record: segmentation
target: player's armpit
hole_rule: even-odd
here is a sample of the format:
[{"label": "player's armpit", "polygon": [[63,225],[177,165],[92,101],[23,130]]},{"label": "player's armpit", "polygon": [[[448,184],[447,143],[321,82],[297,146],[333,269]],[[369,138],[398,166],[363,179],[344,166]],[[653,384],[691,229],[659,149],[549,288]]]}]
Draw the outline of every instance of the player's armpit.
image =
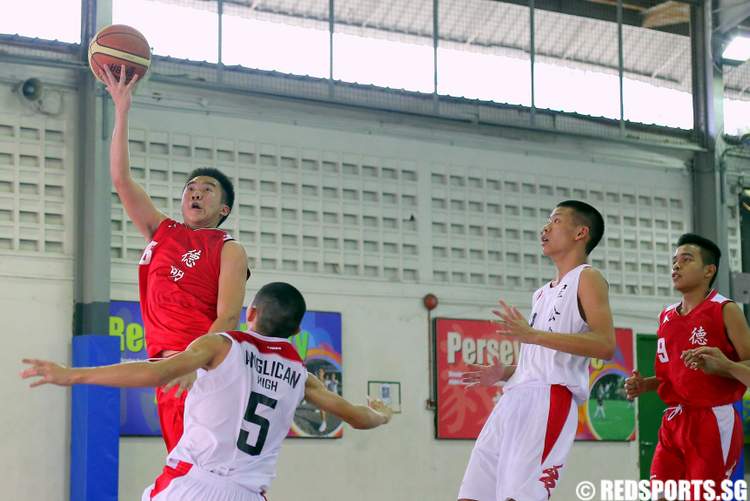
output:
[{"label": "player's armpit", "polygon": [[190,359],[185,364],[193,367],[191,371],[185,367],[181,366],[179,370],[180,374],[175,375],[174,377],[182,376],[199,368],[210,370],[214,369],[225,359],[231,348],[231,340],[223,335],[216,334],[201,336],[192,342],[185,351],[167,360],[171,360],[183,356]]},{"label": "player's armpit", "polygon": [[216,368],[224,359],[231,348],[231,341],[223,335],[214,334],[201,336],[190,344],[186,350],[172,357],[152,363],[158,371],[159,379],[158,386],[162,386],[176,379],[194,372],[200,368],[208,370]]},{"label": "player's armpit", "polygon": [[222,332],[235,329],[240,321],[240,316],[243,303],[247,278],[247,256],[245,250],[238,242],[228,241],[222,246],[221,261],[221,270],[219,276],[217,303],[217,318],[209,328],[209,332]]},{"label": "player's armpit", "polygon": [[722,309],[722,313],[728,337],[737,352],[740,360],[746,360],[750,359],[750,330],[743,312],[739,306],[733,302],[729,302],[724,305]]},{"label": "player's armpit", "polygon": [[393,412],[385,406],[380,406],[376,409],[361,405],[354,405],[337,394],[327,390],[321,381],[313,375],[309,374],[306,382],[305,393],[305,399],[322,410],[334,414],[357,429],[367,429],[374,428],[388,422]]}]

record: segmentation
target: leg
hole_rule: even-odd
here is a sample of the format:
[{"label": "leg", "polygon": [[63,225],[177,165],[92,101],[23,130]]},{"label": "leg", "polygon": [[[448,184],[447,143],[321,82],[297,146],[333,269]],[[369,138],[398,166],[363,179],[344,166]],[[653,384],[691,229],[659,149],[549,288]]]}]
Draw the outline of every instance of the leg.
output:
[{"label": "leg", "polygon": [[[522,393],[516,395],[513,424],[508,424],[504,435],[498,480],[497,500],[520,499],[526,501],[547,501],[557,486],[575,437],[578,419],[577,408],[568,389],[557,385],[524,389]],[[518,392],[521,388],[517,388],[506,394],[503,398]]]},{"label": "leg", "polygon": [[495,407],[485,423],[472,451],[458,494],[459,501],[493,501],[497,499],[495,490],[498,455],[498,436],[501,431],[498,417],[502,400]]},{"label": "leg", "polygon": [[658,442],[653,456],[650,473],[650,479],[663,481],[672,480],[679,480],[685,478],[685,459],[684,454],[679,446],[678,433],[681,423],[684,422],[686,416],[683,414],[677,416],[671,420],[664,416],[658,434]]},{"label": "leg", "polygon": [[[686,478],[692,480],[713,480],[716,486],[722,481],[730,477],[736,466],[740,456],[743,445],[743,435],[741,419],[731,405],[726,405],[703,411],[698,415],[692,415],[686,431]],[[688,442],[687,436],[695,437]]]},{"label": "leg", "polygon": [[321,422],[319,426],[318,431],[322,433],[323,432],[325,431],[327,424],[327,420],[326,418],[327,416],[325,411],[321,410],[320,412],[321,416]]}]

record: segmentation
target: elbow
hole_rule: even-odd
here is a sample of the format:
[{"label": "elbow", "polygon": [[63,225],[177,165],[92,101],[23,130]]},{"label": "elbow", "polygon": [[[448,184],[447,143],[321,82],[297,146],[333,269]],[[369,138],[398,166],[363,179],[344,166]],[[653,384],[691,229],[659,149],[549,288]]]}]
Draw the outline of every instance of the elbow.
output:
[{"label": "elbow", "polygon": [[613,358],[615,354],[616,350],[616,345],[614,341],[608,343],[601,348],[599,353],[596,357],[604,360],[609,360]]},{"label": "elbow", "polygon": [[357,409],[357,412],[347,421],[350,426],[355,429],[361,430],[370,429],[377,426],[370,417],[369,412],[369,408],[365,408],[364,407]]},{"label": "elbow", "polygon": [[349,423],[352,427],[353,428],[359,430],[363,430],[370,429],[374,427],[369,421],[365,420],[361,420],[357,419]]},{"label": "elbow", "polygon": [[144,386],[156,387],[160,387],[165,385],[174,379],[174,376],[168,372],[163,370],[159,367],[157,367],[158,361],[152,367],[149,375],[147,384]]},{"label": "elbow", "polygon": [[240,322],[240,313],[233,313],[231,314],[223,314],[218,316],[213,332],[219,332],[233,330],[237,329]]},{"label": "elbow", "polygon": [[123,174],[116,170],[112,169],[110,173],[113,186],[118,194],[127,187],[128,180],[127,176]]}]

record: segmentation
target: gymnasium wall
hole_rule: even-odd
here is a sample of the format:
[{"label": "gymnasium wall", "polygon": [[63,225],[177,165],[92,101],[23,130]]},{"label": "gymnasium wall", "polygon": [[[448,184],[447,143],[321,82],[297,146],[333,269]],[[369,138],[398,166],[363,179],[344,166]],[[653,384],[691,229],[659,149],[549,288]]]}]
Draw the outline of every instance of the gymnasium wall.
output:
[{"label": "gymnasium wall", "polygon": [[[691,225],[691,199],[685,154],[668,154],[625,145],[435,121],[416,117],[321,106],[308,102],[224,94],[145,82],[139,89],[131,119],[131,151],[134,173],[164,210],[174,215],[185,175],[194,166],[215,165],[234,177],[238,192],[235,210],[225,225],[246,247],[255,273],[248,283],[246,303],[259,286],[274,279],[293,282],[305,293],[310,309],[340,311],[343,319],[344,397],[364,402],[367,379],[388,379],[402,382],[403,410],[387,427],[365,432],[346,429],[343,440],[290,440],[285,443],[271,496],[275,499],[454,499],[472,443],[434,440],[433,413],[424,408],[428,393],[427,317],[420,298],[429,291],[441,298],[435,315],[485,319],[500,296],[528,311],[530,292],[550,277],[554,268],[541,257],[536,236],[552,205],[563,198],[583,198],[603,209],[608,226],[604,241],[591,257],[609,279],[617,325],[653,333],[658,310],[671,299],[668,265],[672,242]],[[66,500],[69,439],[69,391],[45,387],[30,393],[14,374],[23,355],[69,360],[73,302],[74,202],[76,99],[69,73],[4,64],[0,72],[0,219],[0,305],[9,328],[2,360],[9,369],[0,386],[8,409],[0,414],[0,424],[10,432],[0,455],[0,465],[8,474],[4,487],[7,499]],[[574,485],[581,479],[634,478],[637,472],[635,443],[577,443],[555,500],[574,499]],[[112,299],[137,299],[136,264],[143,244],[113,195],[112,230]],[[159,439],[125,438],[121,440],[120,499],[136,499],[162,466],[164,450]],[[11,84],[33,74],[58,85],[65,105],[56,116],[42,116],[25,107],[10,91]]]},{"label": "gymnasium wall", "polygon": [[[70,360],[73,305],[74,254],[75,250],[74,187],[76,124],[75,120],[76,96],[71,90],[71,75],[3,63],[0,73],[0,283],[0,309],[2,313],[4,346],[0,353],[4,375],[0,383],[1,396],[0,427],[4,430],[0,466],[3,471],[3,499],[67,499],[70,416],[70,391],[61,389],[43,389],[31,392],[18,377],[21,357],[42,357],[65,361]],[[55,112],[49,116],[42,115],[23,105],[11,91],[13,84],[30,76],[38,76],[61,86],[51,89],[48,111]]]},{"label": "gymnasium wall", "polygon": [[[210,163],[235,176],[238,193],[236,210],[226,225],[245,245],[256,271],[248,284],[248,299],[263,282],[282,279],[296,283],[307,296],[309,308],[343,313],[344,396],[362,402],[368,379],[399,380],[403,386],[403,412],[386,428],[363,432],[347,429],[343,441],[289,440],[280,456],[279,477],[270,495],[278,499],[343,499],[455,499],[472,443],[434,440],[433,414],[423,405],[428,396],[427,316],[419,298],[431,291],[442,300],[435,315],[488,319],[490,308],[501,295],[528,311],[530,293],[554,272],[539,254],[537,232],[555,202],[568,197],[590,199],[605,211],[609,226],[606,243],[593,256],[612,284],[618,324],[651,333],[664,296],[671,296],[668,265],[673,240],[690,226],[689,178],[685,175],[684,160],[616,145],[492,131],[388,114],[357,112],[259,97],[247,98],[148,84],[141,89],[131,123],[131,164],[163,209],[175,214],[186,173],[192,168]],[[592,464],[611,465],[600,478],[636,476],[636,445],[577,443],[570,461],[569,479],[590,478]],[[144,243],[131,226],[121,223],[121,209],[113,204],[113,299],[136,299],[134,264]],[[135,497],[161,466],[162,445],[157,441],[130,437],[121,441],[121,493]],[[572,499],[576,481],[564,479],[556,499]]]}]

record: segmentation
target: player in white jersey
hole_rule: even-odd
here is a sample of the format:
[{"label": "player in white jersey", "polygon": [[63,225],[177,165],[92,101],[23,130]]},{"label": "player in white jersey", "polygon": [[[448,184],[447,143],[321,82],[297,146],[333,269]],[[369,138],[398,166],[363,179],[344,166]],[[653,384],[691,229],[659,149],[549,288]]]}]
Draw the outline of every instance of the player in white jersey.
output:
[{"label": "player in white jersey", "polygon": [[275,474],[275,468],[282,441],[288,433],[296,408],[303,398],[359,429],[373,428],[388,422],[393,413],[379,401],[370,402],[371,407],[353,405],[338,395],[327,390],[320,380],[307,372],[295,348],[287,338],[297,333],[306,308],[304,299],[297,289],[286,283],[272,283],[262,287],[255,297],[247,315],[249,332],[234,331],[203,336],[194,341],[187,350],[173,357],[155,362],[127,363],[95,368],[65,368],[51,362],[24,359],[31,367],[22,372],[22,378],[39,377],[31,386],[49,383],[66,386],[74,384],[94,384],[125,387],[162,385],[174,378],[198,370],[198,377],[186,400],[183,436],[168,457],[162,474],[144,492],[142,500],[167,501],[261,501]]},{"label": "player in white jersey", "polygon": [[604,222],[600,213],[590,205],[579,201],[565,201],[557,205],[541,232],[542,253],[553,261],[557,270],[556,279],[534,292],[530,320],[526,320],[518,310],[500,301],[501,309],[492,312],[499,318],[498,333],[517,338],[522,344],[517,366],[475,366],[475,370],[464,375],[465,383],[489,385],[505,380],[503,395],[488,418],[474,446],[458,496],[461,501],[547,501],[557,485],[575,436],[577,425],[577,405],[588,399],[589,357],[608,359],[614,355],[615,338],[606,282],[600,273],[586,264],[588,254],[595,248],[604,233]]}]

